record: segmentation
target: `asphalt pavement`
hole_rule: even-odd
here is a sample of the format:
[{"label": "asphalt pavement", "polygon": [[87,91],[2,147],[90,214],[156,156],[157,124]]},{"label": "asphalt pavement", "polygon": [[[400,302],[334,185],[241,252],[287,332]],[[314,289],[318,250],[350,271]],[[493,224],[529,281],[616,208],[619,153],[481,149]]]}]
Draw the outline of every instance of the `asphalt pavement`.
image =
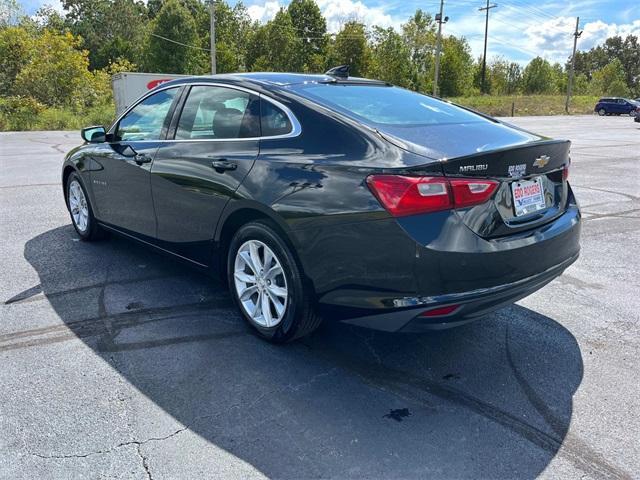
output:
[{"label": "asphalt pavement", "polygon": [[328,322],[312,337],[287,346],[273,346],[255,337],[241,320],[224,286],[188,267],[118,237],[92,244],[78,241],[64,206],[59,171],[64,153],[80,142],[79,132],[0,133],[0,479],[120,478],[124,479],[289,478],[640,478],[640,126],[628,117],[519,117],[508,121],[541,134],[572,139],[570,179],[584,213],[581,257],[564,274],[540,291],[477,322],[451,330],[418,335],[381,333]]}]

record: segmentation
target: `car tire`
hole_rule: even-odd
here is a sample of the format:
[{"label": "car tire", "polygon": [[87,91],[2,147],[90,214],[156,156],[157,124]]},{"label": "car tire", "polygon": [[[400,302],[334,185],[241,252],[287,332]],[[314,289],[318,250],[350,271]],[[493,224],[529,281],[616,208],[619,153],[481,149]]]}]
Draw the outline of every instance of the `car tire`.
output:
[{"label": "car tire", "polygon": [[88,241],[93,241],[101,239],[106,236],[106,232],[100,227],[93,214],[93,210],[87,192],[79,175],[74,172],[69,175],[65,188],[66,202],[71,218],[73,226],[81,240]]},{"label": "car tire", "polygon": [[310,288],[306,283],[300,266],[287,242],[280,235],[277,228],[270,221],[255,221],[244,225],[234,235],[229,246],[227,258],[227,272],[229,289],[244,318],[259,336],[273,343],[286,343],[307,335],[314,331],[322,322],[314,307]]},{"label": "car tire", "polygon": [[605,116],[606,114],[606,110],[603,108],[602,108],[598,110],[598,114],[601,116]]}]

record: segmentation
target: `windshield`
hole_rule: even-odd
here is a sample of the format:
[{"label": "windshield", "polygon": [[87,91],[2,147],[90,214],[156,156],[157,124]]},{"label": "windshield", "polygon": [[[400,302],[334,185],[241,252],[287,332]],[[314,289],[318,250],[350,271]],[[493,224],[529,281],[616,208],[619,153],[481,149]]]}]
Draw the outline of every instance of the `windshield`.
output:
[{"label": "windshield", "polygon": [[417,126],[479,122],[489,122],[484,117],[437,99],[401,88],[385,86],[345,84],[306,84],[297,86],[298,93],[320,104],[370,124],[393,126]]}]

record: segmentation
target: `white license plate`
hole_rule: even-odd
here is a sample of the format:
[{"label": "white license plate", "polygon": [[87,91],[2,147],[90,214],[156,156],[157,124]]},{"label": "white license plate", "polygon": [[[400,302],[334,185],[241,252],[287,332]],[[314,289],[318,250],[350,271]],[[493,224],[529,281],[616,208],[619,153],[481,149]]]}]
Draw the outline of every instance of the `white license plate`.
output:
[{"label": "white license plate", "polygon": [[511,185],[516,216],[521,216],[541,210],[547,207],[544,196],[544,191],[541,176],[531,180],[514,181]]}]

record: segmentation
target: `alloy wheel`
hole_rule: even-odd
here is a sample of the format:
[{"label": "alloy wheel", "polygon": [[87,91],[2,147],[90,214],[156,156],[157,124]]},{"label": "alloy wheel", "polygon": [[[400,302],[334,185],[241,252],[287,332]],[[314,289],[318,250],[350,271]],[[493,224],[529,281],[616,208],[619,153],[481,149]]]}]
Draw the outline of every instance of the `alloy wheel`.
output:
[{"label": "alloy wheel", "polygon": [[74,179],[70,182],[68,190],[68,202],[73,221],[78,230],[83,233],[87,231],[89,214],[87,202],[85,195],[78,181]]},{"label": "alloy wheel", "polygon": [[287,308],[288,290],[286,278],[280,261],[272,250],[265,244],[257,240],[248,240],[240,246],[236,254],[234,264],[234,285],[241,305],[244,311],[254,322],[260,326],[269,328],[277,326],[283,319]]}]

